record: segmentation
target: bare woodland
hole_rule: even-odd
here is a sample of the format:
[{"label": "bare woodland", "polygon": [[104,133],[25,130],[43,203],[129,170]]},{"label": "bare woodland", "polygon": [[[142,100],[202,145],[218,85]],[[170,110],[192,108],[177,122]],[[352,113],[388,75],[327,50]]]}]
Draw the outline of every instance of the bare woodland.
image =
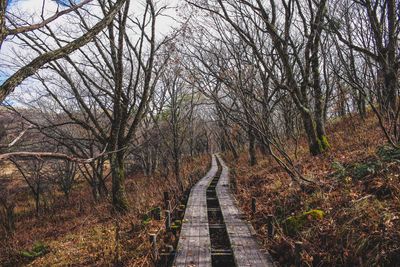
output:
[{"label": "bare woodland", "polygon": [[[10,74],[0,84],[0,238],[3,244],[12,239],[25,215],[19,214],[19,195],[26,193],[32,201],[32,217],[48,218],[59,198],[68,205],[74,201],[74,193],[89,187],[90,193],[80,200],[95,206],[108,205],[105,212],[119,218],[138,211],[127,195],[139,194],[147,188],[127,189],[126,182],[138,173],[147,179],[158,179],[156,185],[164,184],[171,177],[175,193],[180,196],[198,179],[193,159],[218,151],[234,162],[241,162],[251,170],[266,158],[284,173],[292,185],[305,190],[336,190],[334,186],[311,175],[300,166],[302,158],[320,159],[335,151],[334,127],[328,127],[332,122],[352,118],[362,127],[374,119],[381,143],[393,151],[400,151],[400,0],[186,0],[174,6],[167,1],[93,0],[73,2],[49,16],[42,14],[41,19],[35,22],[10,11],[7,0],[0,0],[0,52],[7,46],[13,55],[1,54],[0,69]],[[176,9],[179,15],[169,33],[160,32],[158,21],[169,14],[170,9]],[[376,252],[398,256],[375,262],[376,266],[395,266],[400,250],[397,242],[392,251]],[[352,262],[335,262],[336,266],[351,266]],[[57,22],[63,19],[68,20],[68,26],[61,27]],[[303,266],[323,266],[312,263]],[[247,162],[240,161],[244,154]]]}]

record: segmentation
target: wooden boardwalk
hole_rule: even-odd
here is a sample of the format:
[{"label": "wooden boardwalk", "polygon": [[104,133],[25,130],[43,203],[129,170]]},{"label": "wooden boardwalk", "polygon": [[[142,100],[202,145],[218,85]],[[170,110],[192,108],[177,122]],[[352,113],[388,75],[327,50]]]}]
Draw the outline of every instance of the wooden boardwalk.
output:
[{"label": "wooden boardwalk", "polygon": [[237,266],[274,266],[271,258],[268,254],[261,251],[259,245],[256,240],[254,230],[250,224],[242,220],[242,214],[236,206],[232,195],[229,188],[229,170],[220,157],[218,157],[219,161],[222,166],[222,173],[216,189],[219,202],[233,252],[235,262]]},{"label": "wooden boardwalk", "polygon": [[212,157],[212,166],[210,170],[192,189],[188,201],[181,230],[180,237],[178,243],[177,250],[173,266],[181,267],[185,266],[200,267],[209,267],[212,265],[211,254],[211,245],[209,231],[206,194],[206,190],[209,184],[214,177],[218,170],[218,166],[214,154]]},{"label": "wooden boardwalk", "polygon": [[[207,207],[207,196],[206,192],[209,185],[218,171],[218,165],[216,159],[218,157],[220,163],[222,168],[222,172],[216,188],[216,192],[229,239],[235,265],[239,267],[243,266],[266,267],[274,266],[268,253],[261,252],[259,245],[256,240],[253,228],[246,222],[241,219],[243,216],[235,204],[234,199],[229,188],[229,171],[222,159],[218,156],[212,155],[212,166],[209,172],[195,185],[191,191],[186,208],[173,266],[176,267],[212,267],[212,256]],[[235,266],[225,266],[229,267]]]}]

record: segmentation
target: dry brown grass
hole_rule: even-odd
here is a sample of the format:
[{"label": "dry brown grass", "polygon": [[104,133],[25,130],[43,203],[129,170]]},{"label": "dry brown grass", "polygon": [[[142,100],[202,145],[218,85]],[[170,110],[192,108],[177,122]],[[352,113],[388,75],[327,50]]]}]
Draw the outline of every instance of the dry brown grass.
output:
[{"label": "dry brown grass", "polygon": [[[346,167],[361,163],[378,161],[376,153],[378,147],[386,143],[374,117],[370,116],[363,122],[357,118],[350,118],[330,124],[327,128],[332,149],[321,156],[313,157],[308,154],[307,147],[303,139],[299,151],[298,166],[306,176],[324,184],[325,186],[306,192],[297,184],[292,182],[286,173],[270,158],[259,155],[259,163],[254,168],[247,165],[247,155],[244,151],[239,160],[231,165],[237,177],[238,189],[236,196],[242,208],[255,227],[263,246],[269,250],[279,265],[288,266],[294,263],[294,242],[299,241],[303,242],[301,255],[304,266],[394,266],[400,261],[400,194],[399,181],[400,166],[399,162],[385,163],[374,172],[360,179],[353,179],[347,172],[342,178],[332,177],[336,171],[334,161]],[[325,214],[323,220],[315,220],[309,217],[303,226],[295,234],[285,231],[286,220],[291,216],[299,215],[314,209],[322,210]],[[275,218],[276,234],[273,240],[267,239],[266,214],[273,214]],[[257,212],[255,216],[251,215],[250,205],[252,196],[257,198]]]},{"label": "dry brown grass", "polygon": [[[113,214],[109,198],[99,203],[93,203],[89,186],[83,180],[74,188],[69,203],[61,195],[57,196],[45,212],[38,217],[35,216],[32,198],[27,190],[18,191],[17,195],[13,196],[17,204],[17,218],[16,231],[10,239],[0,238],[0,266],[14,266],[18,265],[39,266],[110,266],[117,260],[122,261],[125,266],[149,266],[151,261],[148,237],[148,233],[158,231],[163,228],[163,222],[153,220],[147,225],[142,225],[142,216],[154,207],[162,206],[164,191],[169,191],[175,205],[182,196],[175,184],[174,177],[169,177],[166,181],[158,175],[147,177],[140,174],[135,174],[127,178],[126,187],[131,208],[127,214],[123,215]],[[187,179],[190,174],[194,175],[194,179],[199,179],[208,170],[210,157],[206,155],[190,160],[184,160],[182,173],[185,178],[185,186],[189,187],[189,183]],[[49,247],[49,252],[43,256],[31,261],[21,256],[22,251],[31,249],[33,244],[38,241],[42,242]],[[119,241],[116,242],[117,221],[119,229]]]}]

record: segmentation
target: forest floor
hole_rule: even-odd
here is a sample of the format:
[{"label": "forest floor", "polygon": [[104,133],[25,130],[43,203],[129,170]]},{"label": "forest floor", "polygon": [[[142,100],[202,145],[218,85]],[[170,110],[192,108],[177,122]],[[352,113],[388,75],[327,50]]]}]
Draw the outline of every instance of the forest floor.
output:
[{"label": "forest floor", "polygon": [[[329,123],[327,129],[331,149],[322,155],[314,157],[309,155],[305,140],[300,141],[296,163],[306,177],[318,182],[323,185],[304,190],[298,183],[293,182],[283,170],[268,156],[258,155],[258,162],[256,166],[249,166],[247,152],[243,152],[238,160],[234,161],[231,156],[226,155],[231,168],[231,174],[237,177],[237,189],[236,196],[242,209],[255,228],[264,247],[269,250],[278,265],[287,267],[295,263],[295,242],[302,242],[300,255],[304,266],[398,266],[400,258],[400,151],[385,146],[385,140],[375,117],[371,114],[363,121],[357,117],[351,117]],[[267,238],[267,217],[270,213],[274,216],[275,234],[272,240]],[[252,196],[257,199],[257,213],[252,216],[251,205]],[[292,144],[291,154],[295,152]]]},{"label": "forest floor", "polygon": [[[13,197],[16,202],[16,230],[12,237],[5,238],[0,229],[0,266],[109,266],[119,262],[126,266],[151,266],[151,246],[149,240],[149,233],[156,232],[161,233],[164,228],[164,221],[154,219],[148,214],[159,208],[163,211],[163,192],[169,191],[172,206],[179,206],[179,201],[183,196],[183,192],[179,192],[175,180],[172,176],[166,180],[158,175],[147,177],[139,173],[127,176],[126,189],[130,205],[130,211],[124,215],[116,215],[111,210],[110,199],[105,199],[98,203],[94,203],[88,183],[82,180],[75,186],[68,201],[61,194],[50,196],[46,196],[47,208],[41,211],[39,216],[35,216],[34,202],[28,188],[15,176],[13,187],[20,185],[18,194]],[[210,165],[210,158],[208,155],[184,160],[182,174],[187,189],[206,173]]]}]

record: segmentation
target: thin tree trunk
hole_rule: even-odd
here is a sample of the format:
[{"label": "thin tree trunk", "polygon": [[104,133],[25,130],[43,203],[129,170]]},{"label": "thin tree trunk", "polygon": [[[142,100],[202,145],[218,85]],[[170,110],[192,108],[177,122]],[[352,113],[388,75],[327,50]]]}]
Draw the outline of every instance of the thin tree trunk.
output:
[{"label": "thin tree trunk", "polygon": [[40,183],[37,183],[36,186],[35,198],[36,212],[36,216],[40,215],[39,214],[40,206]]},{"label": "thin tree trunk", "polygon": [[250,166],[253,166],[257,164],[256,151],[255,147],[255,143],[256,137],[255,139],[254,131],[253,131],[250,126],[248,130],[249,146],[249,162]]}]

